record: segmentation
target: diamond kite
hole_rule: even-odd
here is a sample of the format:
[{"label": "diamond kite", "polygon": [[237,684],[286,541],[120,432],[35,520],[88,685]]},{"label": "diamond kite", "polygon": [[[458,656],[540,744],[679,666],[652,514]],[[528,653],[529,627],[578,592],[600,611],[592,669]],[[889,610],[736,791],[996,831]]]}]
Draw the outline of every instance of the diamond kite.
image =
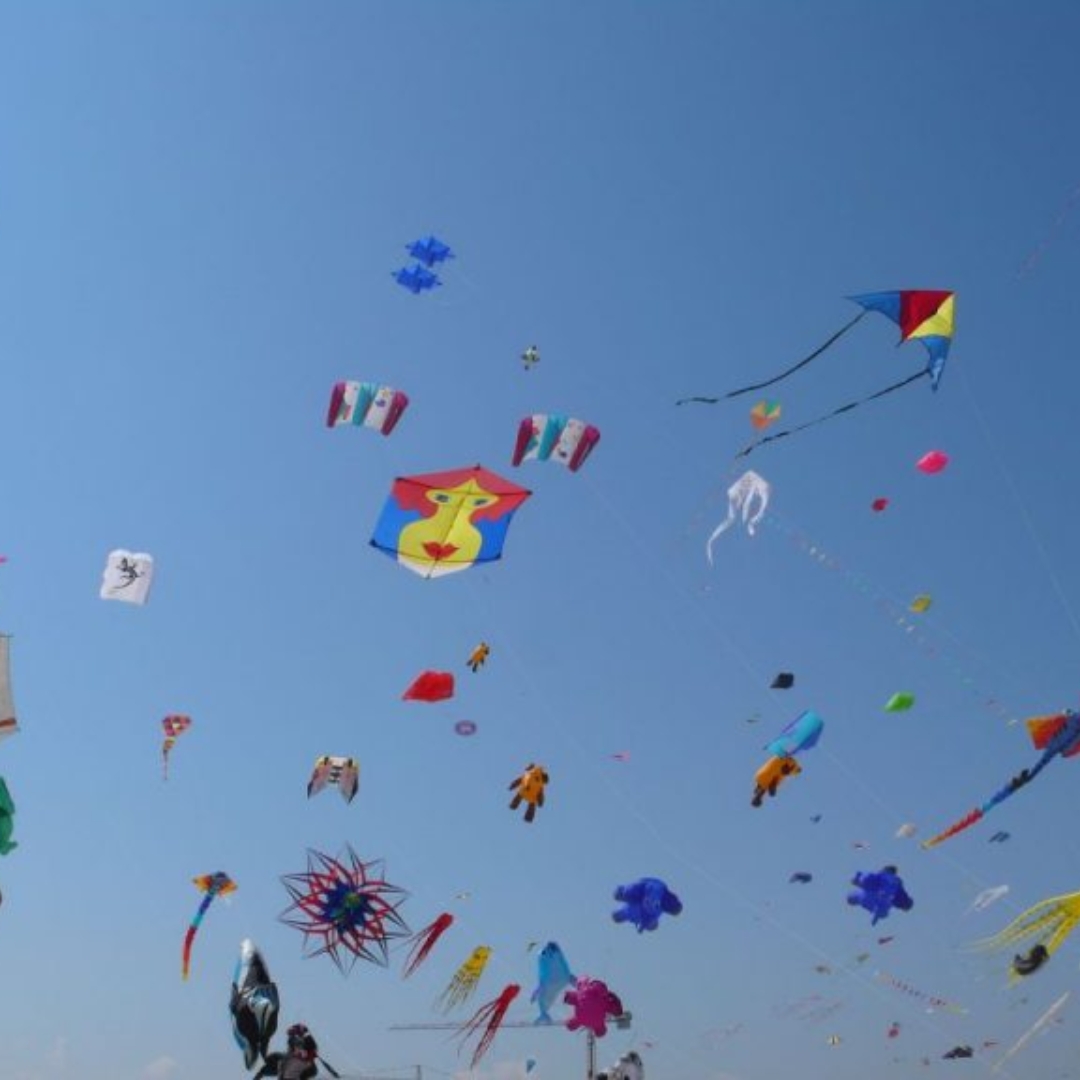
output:
[{"label": "diamond kite", "polygon": [[370,543],[406,568],[425,578],[439,577],[501,558],[505,537],[514,512],[532,493],[479,466],[395,479]]},{"label": "diamond kite", "polygon": [[384,880],[382,860],[363,862],[349,845],[338,859],[309,848],[307,871],[283,876],[282,881],[294,903],[279,916],[282,922],[303,932],[305,956],[328,955],[343,973],[348,973],[360,958],[384,967],[388,964],[389,944],[392,940],[410,937],[410,930],[397,910],[408,896],[405,890]]}]

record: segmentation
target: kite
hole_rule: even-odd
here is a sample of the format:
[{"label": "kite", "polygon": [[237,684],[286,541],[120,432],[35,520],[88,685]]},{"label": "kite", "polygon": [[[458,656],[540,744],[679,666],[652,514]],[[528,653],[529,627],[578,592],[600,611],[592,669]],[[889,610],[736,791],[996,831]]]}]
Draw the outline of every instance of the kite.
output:
[{"label": "kite", "polygon": [[485,642],[481,642],[476,646],[467,659],[467,665],[475,674],[484,665],[490,653],[490,646]]},{"label": "kite", "polygon": [[713,562],[712,547],[716,539],[735,524],[737,515],[741,515],[741,520],[750,536],[753,536],[768,507],[771,489],[769,483],[754,471],[747,471],[727,489],[728,509],[727,515],[709,537],[706,547],[707,556],[710,566]]},{"label": "kite", "polygon": [[400,285],[415,295],[442,285],[441,279],[433,272],[418,263],[408,267],[400,269],[392,273],[394,280]]},{"label": "kite", "polygon": [[482,1028],[483,1032],[474,1050],[470,1063],[470,1068],[475,1069],[493,1041],[511,1004],[520,992],[520,986],[516,984],[507,984],[496,998],[482,1006],[476,1012],[458,1031],[463,1042]]},{"label": "kite", "polygon": [[793,673],[781,672],[773,680],[770,685],[770,689],[789,689],[794,685],[795,677]]},{"label": "kite", "polygon": [[194,939],[200,925],[209,907],[216,897],[229,895],[238,888],[234,881],[225,872],[217,872],[212,874],[202,875],[192,879],[193,883],[205,895],[185,935],[182,952],[182,977],[185,981],[189,977],[191,951]]},{"label": "kite", "polygon": [[842,1038],[838,1035],[833,1034],[829,1036],[826,1041],[829,1046],[837,1046],[842,1044]]},{"label": "kite", "polygon": [[943,998],[929,994],[914,987],[909,984],[886,973],[879,971],[875,973],[875,978],[880,982],[886,983],[896,989],[925,1002],[932,1008],[946,1011],[956,1014],[963,1014],[967,1012],[965,1008],[955,1003]]},{"label": "kite", "polygon": [[397,478],[377,523],[371,544],[406,568],[425,578],[438,577],[501,558],[506,533],[515,511],[532,493],[479,466]]},{"label": "kite", "polygon": [[916,464],[916,468],[925,474],[930,475],[936,474],[944,470],[947,466],[950,460],[948,455],[943,452],[938,450],[927,452]]},{"label": "kite", "polygon": [[909,692],[898,692],[893,694],[885,705],[884,710],[890,712],[899,712],[906,711],[912,708],[915,702],[915,696]]},{"label": "kite", "polygon": [[16,733],[19,729],[15,713],[12,694],[9,663],[10,637],[6,635],[0,635],[0,741]]},{"label": "kite", "polygon": [[466,720],[460,720],[454,726],[454,731],[461,736],[470,736],[475,734],[477,730],[477,726],[474,721]]},{"label": "kite", "polygon": [[436,1003],[445,1013],[468,1000],[474,992],[489,960],[492,950],[488,945],[482,945],[476,947],[466,960],[459,967]]},{"label": "kite", "polygon": [[976,912],[984,910],[999,899],[1008,894],[1010,890],[1009,885],[1001,885],[983,889],[973,901],[967,910],[967,913]]},{"label": "kite", "polygon": [[406,245],[406,249],[411,256],[428,268],[455,257],[449,246],[432,234]]},{"label": "kite", "polygon": [[[1069,709],[1061,713],[1032,718],[1026,721],[1029,734],[1036,749],[1042,749],[1043,753],[1033,767],[1024,769],[979,807],[970,811],[967,815],[932,838],[923,842],[923,848],[930,848],[965,830],[980,820],[993,808],[1029,783],[1056,757],[1068,758],[1080,754],[1080,714]],[[995,834],[992,840],[1005,839],[1008,835]]]},{"label": "kite", "polygon": [[1034,946],[1027,955],[1014,957],[1010,982],[1014,982],[1016,978],[1035,971],[1048,961],[1080,922],[1080,892],[1046,899],[1025,911],[994,936],[975,943],[973,948],[981,950],[994,950],[1011,947],[1025,941],[1032,941]]},{"label": "kite", "polygon": [[787,777],[798,775],[802,770],[794,756],[801,751],[815,747],[825,726],[823,720],[811,710],[806,710],[784,728],[780,735],[765,747],[771,756],[759,769],[755,775],[755,786],[751,801],[752,806],[759,809],[766,794],[774,798],[779,786]]},{"label": "kite", "polygon": [[410,936],[410,931],[398,910],[408,895],[405,890],[384,880],[381,860],[362,861],[348,844],[344,854],[336,858],[309,848],[307,871],[283,876],[282,882],[294,902],[279,916],[282,922],[303,932],[306,958],[326,954],[343,973],[348,973],[360,958],[384,967],[388,965],[389,941]]},{"label": "kite", "polygon": [[974,1051],[972,1047],[968,1045],[958,1045],[942,1055],[943,1059],[947,1060],[964,1059],[973,1057]]},{"label": "kite", "polygon": [[531,823],[535,816],[536,810],[544,805],[546,785],[549,781],[549,775],[542,766],[531,763],[526,766],[522,774],[511,782],[507,790],[516,791],[508,807],[515,811],[523,801],[527,804],[524,814],[524,821]]},{"label": "kite", "polygon": [[168,776],[168,764],[170,753],[177,739],[188,730],[192,722],[189,716],[175,714],[164,717],[161,722],[163,733],[162,755],[163,761],[163,778],[167,780]]},{"label": "kite", "polygon": [[888,1038],[895,1038],[899,1036],[901,1030],[901,1026],[898,1022],[892,1021],[889,1026],[886,1033]]},{"label": "kite", "polygon": [[616,923],[631,922],[639,932],[656,930],[663,914],[678,916],[684,908],[678,896],[668,888],[666,882],[659,878],[645,877],[628,884],[616,886],[613,898],[622,905],[612,913],[612,918]]},{"label": "kite", "polygon": [[534,365],[540,361],[540,354],[538,348],[534,345],[530,345],[521,355],[521,360],[525,370],[530,370]]},{"label": "kite", "polygon": [[596,427],[581,420],[553,414],[535,414],[520,421],[511,464],[518,467],[523,461],[532,460],[545,461],[554,460],[564,465],[573,473],[579,470],[600,440],[600,432]]},{"label": "kite", "polygon": [[568,962],[559,945],[555,942],[549,940],[539,952],[537,960],[538,983],[529,1000],[537,1004],[539,1011],[536,1024],[551,1024],[550,1008],[560,999],[561,994],[577,980],[571,972]]},{"label": "kite", "polygon": [[812,873],[799,871],[791,874],[789,878],[789,883],[802,883],[804,884],[812,882]]},{"label": "kite", "polygon": [[243,1054],[245,1067],[250,1070],[260,1057],[265,1059],[269,1051],[269,1043],[276,1031],[280,1004],[277,986],[270,978],[267,966],[260,952],[250,939],[244,939],[234,974],[230,1004],[234,1037]]},{"label": "kite", "polygon": [[878,513],[883,512],[889,506],[889,498],[880,497],[874,499],[871,504],[871,508],[873,512]]},{"label": "kite", "polygon": [[744,456],[762,444],[782,438],[851,411],[861,405],[883,397],[924,377],[929,378],[932,390],[937,391],[954,333],[955,294],[951,291],[935,290],[901,290],[857,295],[848,298],[862,308],[858,314],[820,346],[799,362],[772,378],[729,392],[721,397],[693,397],[682,399],[675,404],[697,402],[712,404],[771,386],[807,366],[856,325],[867,313],[878,312],[898,324],[901,334],[900,341],[919,340],[927,351],[927,363],[921,370],[871,394],[844,404],[826,414],[789,429],[764,436],[744,449],[739,456]]},{"label": "kite", "polygon": [[266,1080],[271,1077],[285,1080],[313,1080],[318,1074],[318,1064],[322,1065],[332,1077],[340,1078],[340,1074],[320,1055],[317,1043],[307,1026],[300,1022],[290,1026],[287,1032],[287,1047],[285,1052],[273,1052],[267,1055],[261,1069],[254,1075],[253,1080]]},{"label": "kite", "polygon": [[640,1055],[635,1051],[629,1051],[622,1055],[608,1073],[608,1080],[644,1080],[644,1067]]},{"label": "kite", "polygon": [[409,403],[409,398],[403,391],[371,382],[343,381],[335,384],[333,388],[326,423],[327,427],[350,425],[366,427],[378,431],[385,436],[390,435]]},{"label": "kite", "polygon": [[346,803],[351,803],[357,792],[359,777],[359,764],[355,758],[349,757],[324,755],[317,759],[307,787],[308,799],[319,793],[328,785],[337,785],[342,796]]},{"label": "kite", "polygon": [[909,606],[909,610],[913,613],[919,614],[924,613],[929,610],[932,605],[932,596],[925,594],[920,594],[913,599]]},{"label": "kite", "polygon": [[412,975],[428,955],[440,937],[454,923],[454,916],[448,912],[443,912],[432,922],[412,936],[409,940],[409,949],[402,970],[402,977],[407,978]]},{"label": "kite", "polygon": [[134,553],[121,548],[110,552],[108,556],[99,595],[103,599],[118,600],[140,605],[145,604],[153,577],[153,558],[147,553]]},{"label": "kite", "polygon": [[14,825],[15,806],[4,779],[0,776],[0,855],[7,855],[18,846],[17,841],[12,840]]},{"label": "kite", "polygon": [[412,700],[432,703],[451,698],[454,694],[455,682],[453,674],[448,672],[441,672],[428,670],[420,674],[405,691],[402,695],[402,700]]},{"label": "kite", "polygon": [[898,839],[904,839],[912,837],[917,832],[917,826],[912,823],[905,823],[899,826],[894,836]]},{"label": "kite", "polygon": [[1020,1050],[1037,1034],[1053,1020],[1069,998],[1071,991],[1065,991],[1032,1025],[1013,1045],[994,1066],[992,1071],[997,1072],[1004,1064],[1008,1060]]},{"label": "kite", "polygon": [[857,872],[852,880],[855,890],[847,895],[847,904],[854,906],[861,906],[873,915],[872,925],[887,917],[892,909],[911,911],[914,901],[906,891],[895,866],[886,866],[879,871],[873,872]]},{"label": "kite", "polygon": [[753,407],[750,412],[750,419],[754,429],[763,430],[769,427],[780,418],[782,411],[780,404],[772,401],[762,400]]},{"label": "kite", "polygon": [[567,1030],[575,1031],[583,1027],[589,1030],[595,1037],[604,1037],[607,1032],[607,1019],[622,1016],[624,1011],[621,1000],[603,981],[586,977],[579,977],[572,988],[563,995],[563,1002],[571,1006],[574,1014],[566,1021]]},{"label": "kite", "polygon": [[1002,843],[1006,841],[1010,838],[1011,834],[1005,831],[998,831],[989,838],[989,842],[994,843]]}]

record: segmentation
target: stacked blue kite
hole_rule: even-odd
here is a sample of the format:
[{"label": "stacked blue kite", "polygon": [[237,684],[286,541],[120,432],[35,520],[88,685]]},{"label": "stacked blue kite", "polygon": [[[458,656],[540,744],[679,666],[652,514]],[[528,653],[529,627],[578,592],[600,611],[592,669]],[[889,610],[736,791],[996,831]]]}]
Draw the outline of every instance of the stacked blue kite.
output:
[{"label": "stacked blue kite", "polygon": [[441,280],[431,268],[455,256],[449,246],[432,234],[406,245],[406,249],[417,262],[393,272],[393,276],[397,283],[415,294],[430,290],[442,284]]}]

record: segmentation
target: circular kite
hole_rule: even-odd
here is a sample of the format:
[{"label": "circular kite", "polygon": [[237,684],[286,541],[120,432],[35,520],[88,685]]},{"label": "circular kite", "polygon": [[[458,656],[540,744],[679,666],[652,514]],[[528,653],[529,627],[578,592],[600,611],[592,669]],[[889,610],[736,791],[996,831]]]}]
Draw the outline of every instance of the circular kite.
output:
[{"label": "circular kite", "polygon": [[349,845],[338,859],[309,848],[307,871],[283,876],[282,880],[294,903],[279,916],[282,922],[303,932],[306,957],[327,954],[343,972],[347,973],[360,958],[384,967],[388,965],[389,941],[409,937],[411,932],[397,909],[409,895],[405,890],[385,880],[381,860],[362,861]]}]

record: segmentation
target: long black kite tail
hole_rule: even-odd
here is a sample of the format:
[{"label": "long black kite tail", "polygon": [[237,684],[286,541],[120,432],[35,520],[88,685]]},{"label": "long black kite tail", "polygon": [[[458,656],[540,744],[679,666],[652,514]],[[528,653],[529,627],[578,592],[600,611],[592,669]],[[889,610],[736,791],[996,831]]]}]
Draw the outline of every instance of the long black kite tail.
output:
[{"label": "long black kite tail", "polygon": [[864,309],[814,351],[794,365],[777,375],[765,381],[732,391],[724,395],[725,400],[768,387],[784,379],[807,365],[828,349],[840,338],[857,324],[866,313]]},{"label": "long black kite tail", "polygon": [[867,396],[845,404],[823,415],[795,427],[764,436],[748,445],[736,455],[737,459],[747,456],[756,448],[767,443],[781,439],[827,421],[842,414],[853,410],[861,405],[882,397],[902,388],[924,377],[929,377],[929,370],[924,369],[898,382]]}]

